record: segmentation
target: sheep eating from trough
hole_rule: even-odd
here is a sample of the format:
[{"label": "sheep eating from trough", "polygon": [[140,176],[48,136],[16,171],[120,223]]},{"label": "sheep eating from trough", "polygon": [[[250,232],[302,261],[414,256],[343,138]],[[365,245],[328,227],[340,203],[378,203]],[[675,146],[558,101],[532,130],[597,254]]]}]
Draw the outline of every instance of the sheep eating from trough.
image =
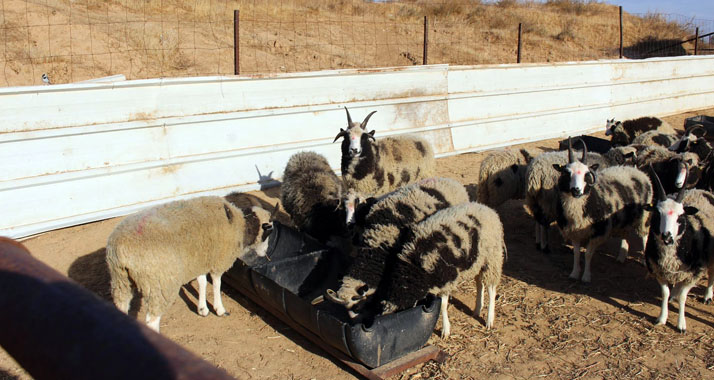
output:
[{"label": "sheep eating from trough", "polygon": [[[650,207],[652,214],[652,223],[645,252],[645,257],[648,270],[653,273],[660,285],[662,296],[660,315],[657,320],[658,325],[666,324],[668,315],[668,303],[673,299],[678,299],[679,309],[677,328],[682,332],[686,331],[685,309],[687,294],[708,271],[708,283],[704,302],[711,302],[714,286],[714,194],[701,190],[681,190],[674,199],[667,197],[657,175],[653,173],[657,195],[656,204]],[[670,298],[670,285],[674,286],[672,297]]]},{"label": "sheep eating from trough", "polygon": [[205,317],[209,312],[206,301],[207,274],[210,273],[213,284],[214,308],[217,315],[227,315],[220,295],[221,275],[233,265],[236,259],[253,250],[260,256],[265,256],[268,245],[268,236],[272,230],[272,219],[274,215],[260,207],[239,209],[220,197],[207,196],[184,200],[179,200],[152,207],[127,217],[119,223],[109,237],[106,249],[106,259],[111,277],[111,290],[115,305],[127,314],[133,295],[133,286],[143,295],[147,325],[159,333],[160,318],[178,296],[181,286],[195,278],[199,286],[198,314]]},{"label": "sheep eating from trough", "polygon": [[315,152],[298,152],[291,156],[285,168],[280,189],[282,205],[291,218],[297,229],[314,237],[320,242],[325,243],[339,239],[347,233],[345,222],[345,210],[342,206],[342,182],[333,171],[325,157]]},{"label": "sheep eating from trough", "polygon": [[369,297],[377,287],[387,264],[401,248],[402,244],[412,237],[412,226],[438,211],[451,206],[468,202],[469,198],[465,188],[460,182],[447,178],[429,178],[401,188],[380,198],[372,198],[363,204],[358,206],[353,223],[358,248],[356,256],[342,280],[342,284],[336,293],[338,298],[343,299],[351,316],[356,318],[356,311],[352,307],[364,297]]},{"label": "sheep eating from trough", "polygon": [[451,334],[447,311],[449,294],[463,282],[475,278],[478,290],[475,314],[480,314],[483,304],[484,288],[489,290],[489,302],[486,327],[493,327],[496,290],[501,278],[502,267],[506,254],[506,249],[502,224],[497,213],[492,209],[478,203],[470,202],[440,210],[413,227],[413,234],[394,258],[383,274],[379,286],[368,294],[366,285],[359,289],[358,300],[350,302],[329,289],[326,294],[331,301],[356,309],[359,305],[363,306],[362,313],[383,315],[410,308],[429,294],[441,297],[442,337],[446,338]]},{"label": "sheep eating from trough", "polygon": [[647,215],[644,211],[652,198],[652,187],[646,174],[634,167],[616,166],[597,171],[599,164],[587,165],[586,149],[580,161],[576,159],[571,147],[567,165],[553,164],[554,168],[561,173],[558,181],[559,199],[557,203],[557,222],[565,241],[573,243],[574,262],[570,277],[577,280],[580,276],[580,247],[584,244],[587,248],[585,256],[585,267],[582,277],[582,282],[590,282],[591,278],[590,265],[592,257],[596,249],[611,236],[618,236],[623,238],[618,261],[624,262],[634,237],[640,237],[644,249],[647,236]]},{"label": "sheep eating from trough", "polygon": [[676,133],[674,129],[664,120],[654,117],[640,117],[640,118],[623,121],[615,121],[615,119],[608,119],[606,123],[606,136],[611,136],[611,141],[614,146],[631,144],[635,138],[646,131],[655,130],[663,133],[672,134]]},{"label": "sheep eating from trough", "polygon": [[532,156],[526,149],[514,150],[505,149],[492,152],[482,161],[479,172],[478,189],[478,202],[482,203],[490,207],[496,207],[511,199],[520,199],[524,197],[525,191],[525,174],[527,165],[532,160]]},{"label": "sheep eating from trough", "polygon": [[371,112],[361,123],[352,121],[349,111],[345,107],[349,128],[340,130],[333,142],[343,137],[341,148],[342,152],[341,163],[342,178],[346,190],[352,189],[366,196],[378,196],[415,181],[433,176],[435,171],[436,164],[433,149],[429,142],[422,138],[414,136],[405,136],[387,137],[376,140],[374,136],[374,130],[368,132],[366,128],[368,120],[376,111]]}]

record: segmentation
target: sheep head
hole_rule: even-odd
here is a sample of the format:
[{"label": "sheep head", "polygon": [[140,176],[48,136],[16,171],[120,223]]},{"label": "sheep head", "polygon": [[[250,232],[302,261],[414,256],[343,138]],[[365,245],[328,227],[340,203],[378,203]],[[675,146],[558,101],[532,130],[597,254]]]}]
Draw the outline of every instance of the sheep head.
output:
[{"label": "sheep head", "polygon": [[568,164],[564,166],[555,163],[553,167],[562,174],[559,183],[560,191],[569,191],[573,196],[577,198],[585,195],[590,187],[586,185],[592,185],[596,179],[595,172],[600,165],[595,164],[588,166],[586,161],[587,155],[587,147],[582,139],[577,139],[582,143],[583,147],[582,156],[580,160],[576,159],[572,147],[571,137],[568,137]]},{"label": "sheep head", "polygon": [[350,318],[355,319],[358,317],[361,310],[366,304],[369,297],[375,293],[376,289],[370,287],[360,280],[349,277],[344,277],[340,289],[336,292],[331,289],[327,289],[325,293],[325,299],[344,306],[347,310]]},{"label": "sheep head", "polygon": [[647,209],[654,212],[651,227],[651,233],[661,239],[664,244],[669,245],[675,244],[686,230],[686,218],[679,218],[684,215],[692,215],[699,211],[696,207],[684,206],[682,202],[686,190],[683,188],[679,191],[675,199],[668,198],[661,182],[652,165],[648,165],[654,184],[654,188],[657,199],[654,206],[648,206]]},{"label": "sheep head", "polygon": [[610,137],[613,133],[615,128],[618,124],[622,125],[620,121],[615,121],[614,117],[613,119],[607,119],[606,122],[606,128],[605,135]]},{"label": "sheep head", "polygon": [[698,138],[705,136],[706,131],[701,124],[696,124],[686,130],[680,139],[678,140],[668,148],[670,151],[674,151],[678,153],[686,152],[690,149],[691,145],[695,143]]},{"label": "sheep head", "polygon": [[281,206],[277,202],[276,204],[271,212],[259,206],[254,206],[250,209],[257,220],[257,225],[260,226],[260,230],[256,237],[255,243],[259,244],[255,249],[257,255],[266,257],[269,261],[267,254],[268,238],[275,228],[273,223]]},{"label": "sheep head", "polygon": [[347,155],[351,157],[356,157],[361,154],[365,146],[371,143],[370,140],[375,141],[374,135],[375,131],[373,130],[368,132],[366,128],[369,118],[377,111],[373,111],[361,122],[353,122],[347,108],[345,107],[348,124],[347,129],[341,129],[333,141],[334,144],[341,136],[343,138],[342,147],[343,155]]}]

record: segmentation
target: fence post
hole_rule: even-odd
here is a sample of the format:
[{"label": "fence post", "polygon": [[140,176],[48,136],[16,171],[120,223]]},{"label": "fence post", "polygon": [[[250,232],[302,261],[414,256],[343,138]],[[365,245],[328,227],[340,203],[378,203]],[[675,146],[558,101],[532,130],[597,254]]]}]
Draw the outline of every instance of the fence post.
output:
[{"label": "fence post", "polygon": [[623,49],[623,10],[622,6],[619,6],[619,58],[622,59],[624,54]]},{"label": "fence post", "polygon": [[699,27],[696,27],[695,33],[694,50],[694,55],[698,55],[698,49],[699,31]]},{"label": "fence post", "polygon": [[517,56],[517,63],[521,63],[521,59],[522,39],[522,23],[519,23],[518,26],[518,37]]},{"label": "fence post", "polygon": [[428,40],[428,20],[427,16],[424,16],[424,20],[423,41],[423,65],[427,65]]},{"label": "fence post", "polygon": [[234,10],[234,68],[234,74],[239,76],[240,72],[239,49],[239,10]]}]

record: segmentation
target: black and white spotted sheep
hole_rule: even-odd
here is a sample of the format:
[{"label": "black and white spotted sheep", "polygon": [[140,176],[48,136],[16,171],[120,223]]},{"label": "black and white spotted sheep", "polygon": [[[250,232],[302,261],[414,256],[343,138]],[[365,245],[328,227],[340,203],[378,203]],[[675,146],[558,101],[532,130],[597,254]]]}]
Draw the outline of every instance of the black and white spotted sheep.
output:
[{"label": "black and white spotted sheep", "polygon": [[346,306],[352,317],[356,317],[360,307],[364,306],[365,302],[375,291],[389,262],[394,260],[403,243],[411,239],[413,226],[438,211],[451,206],[469,202],[468,195],[463,185],[456,180],[445,178],[429,178],[401,188],[380,198],[370,198],[366,204],[358,206],[355,216],[354,227],[357,253],[355,258],[341,282],[341,286],[336,292],[329,290],[328,295]]},{"label": "black and white spotted sheep", "polygon": [[[645,258],[648,270],[654,275],[661,287],[662,297],[660,314],[657,320],[658,325],[666,324],[668,315],[668,303],[675,298],[679,300],[679,311],[677,327],[682,333],[686,331],[685,306],[688,292],[708,271],[708,283],[704,299],[708,303],[712,301],[714,285],[714,194],[698,189],[680,191],[675,198],[668,198],[655,173],[656,203],[651,207],[652,221],[645,251]],[[670,298],[670,285],[673,286],[673,294]]]},{"label": "black and white spotted sheep", "polygon": [[573,243],[574,263],[570,277],[574,279],[580,278],[580,247],[586,245],[585,267],[582,277],[583,282],[591,282],[590,263],[595,250],[611,236],[623,238],[618,261],[624,262],[634,238],[639,237],[643,248],[647,238],[648,214],[643,210],[652,200],[652,186],[647,175],[636,168],[625,166],[615,166],[598,171],[598,164],[588,165],[585,155],[578,161],[574,156],[571,149],[567,165],[554,164],[554,168],[561,173],[558,182],[559,200],[557,204],[557,222],[565,241]]},{"label": "black and white spotted sheep", "polygon": [[361,123],[353,121],[346,107],[348,128],[340,130],[333,142],[342,137],[341,171],[345,190],[352,189],[366,196],[377,196],[385,194],[407,184],[426,178],[432,177],[435,173],[436,163],[433,149],[430,143],[424,139],[416,136],[405,135],[375,139],[373,130],[368,132],[366,128],[368,120],[376,111],[371,112]]},{"label": "black and white spotted sheep", "polygon": [[702,170],[699,166],[699,157],[695,154],[690,152],[678,153],[669,150],[659,146],[649,146],[640,152],[635,162],[636,167],[648,174],[654,187],[654,180],[647,168],[651,165],[663,184],[667,194],[678,192],[681,188],[690,188],[695,187],[702,174]]},{"label": "black and white spotted sheep", "polygon": [[665,133],[655,130],[651,130],[643,133],[638,136],[634,138],[631,144],[642,145],[655,146],[659,146],[667,148],[678,141],[680,138],[677,134]]},{"label": "black and white spotted sheep", "polygon": [[636,137],[645,132],[652,130],[656,130],[663,133],[670,134],[676,134],[675,130],[668,123],[661,119],[654,117],[640,117],[640,118],[623,121],[617,121],[613,118],[606,121],[606,136],[611,136],[611,141],[614,146],[630,145]]},{"label": "black and white spotted sheep", "polygon": [[501,149],[490,153],[482,162],[480,166],[478,185],[478,192],[477,201],[491,207],[496,207],[511,199],[523,199],[525,192],[525,173],[528,164],[533,157],[530,152],[524,149],[517,150],[505,149]]}]

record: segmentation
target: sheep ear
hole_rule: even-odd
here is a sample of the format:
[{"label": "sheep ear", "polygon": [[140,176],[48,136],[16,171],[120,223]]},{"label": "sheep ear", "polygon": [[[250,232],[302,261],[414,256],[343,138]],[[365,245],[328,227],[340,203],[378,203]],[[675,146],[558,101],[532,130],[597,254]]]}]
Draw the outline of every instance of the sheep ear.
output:
[{"label": "sheep ear", "polygon": [[626,153],[623,157],[627,159],[631,158],[635,158],[636,156],[635,152],[628,152],[630,153]]},{"label": "sheep ear", "polygon": [[599,164],[597,163],[594,164],[589,167],[589,168],[591,171],[595,171],[599,168]]},{"label": "sheep ear", "polygon": [[338,297],[336,292],[335,292],[331,289],[326,289],[325,293],[326,299],[330,301],[338,304],[345,305],[346,301],[343,300]]},{"label": "sheep ear", "polygon": [[645,204],[644,206],[643,204],[643,209],[650,212],[655,210],[656,207],[654,205],[650,204]]},{"label": "sheep ear", "polygon": [[280,203],[276,201],[276,205],[275,205],[273,210],[270,215],[269,220],[270,221],[272,222],[276,217],[280,209]]},{"label": "sheep ear", "polygon": [[232,223],[233,219],[233,213],[231,209],[226,205],[224,203],[224,211],[229,222],[230,223]]},{"label": "sheep ear", "polygon": [[698,208],[691,206],[685,206],[684,209],[686,215],[693,215],[697,213],[699,211]]},{"label": "sheep ear", "polygon": [[517,164],[513,164],[512,166],[511,164],[511,170],[514,172],[512,173],[517,173],[518,171],[518,166]]},{"label": "sheep ear", "polygon": [[564,169],[564,166],[559,164],[553,164],[553,168],[559,172],[561,172],[562,173]]}]

